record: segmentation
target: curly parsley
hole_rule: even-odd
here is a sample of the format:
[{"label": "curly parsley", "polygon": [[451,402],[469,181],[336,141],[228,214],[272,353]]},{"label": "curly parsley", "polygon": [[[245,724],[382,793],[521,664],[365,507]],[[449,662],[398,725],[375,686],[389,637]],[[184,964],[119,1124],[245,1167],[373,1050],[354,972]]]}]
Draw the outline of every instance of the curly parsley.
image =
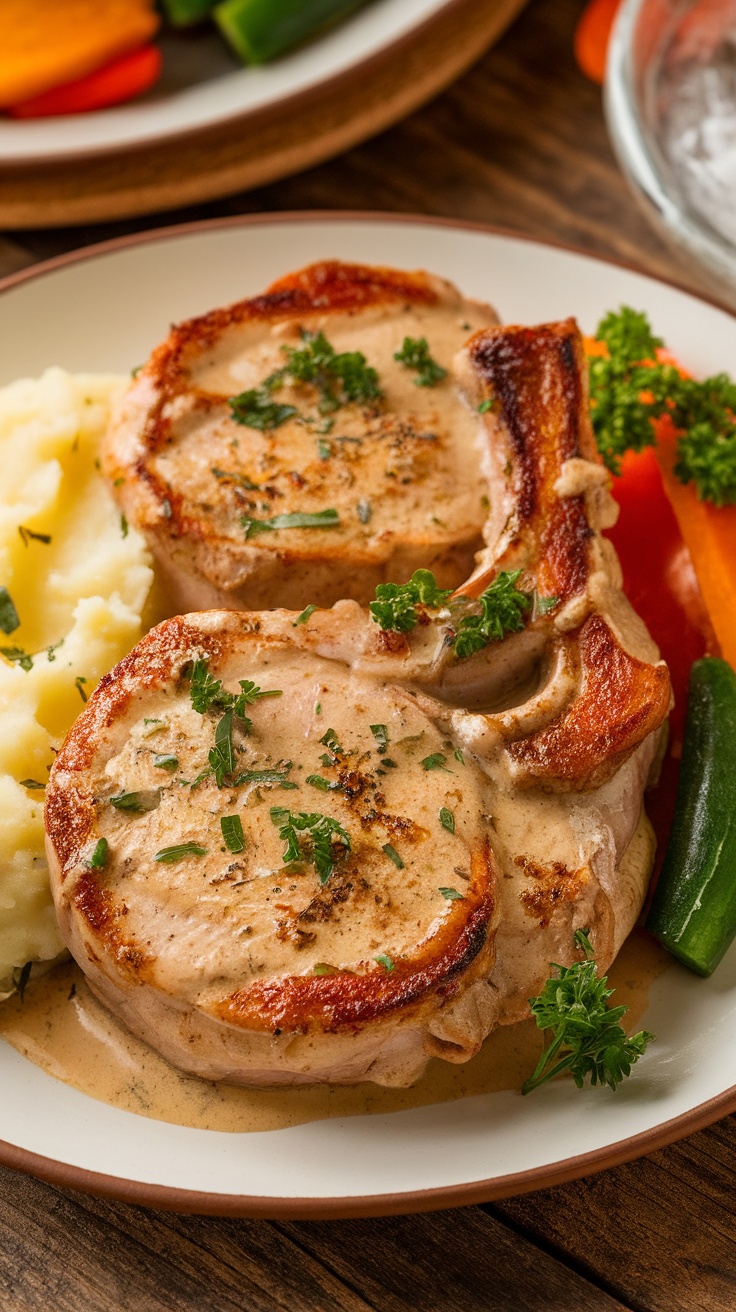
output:
[{"label": "curly parsley", "polygon": [[389,630],[405,633],[413,629],[419,621],[419,614],[416,607],[420,605],[428,609],[437,609],[445,605],[453,589],[439,589],[432,571],[421,569],[415,572],[410,580],[404,584],[385,583],[376,587],[376,598],[369,607],[372,618],[385,631]]},{"label": "curly parsley", "polygon": [[424,337],[416,339],[406,336],[403,341],[401,350],[394,353],[394,359],[406,367],[417,371],[418,376],[414,381],[416,386],[425,388],[435,386],[446,377],[448,371],[434,360],[430,354],[427,341]]},{"label": "curly parsley", "polygon": [[270,813],[272,823],[278,827],[280,839],[287,844],[282,857],[285,864],[308,859],[315,867],[323,886],[333,873],[337,857],[351,851],[351,841],[349,835],[336,819],[317,813],[293,813],[286,808],[272,807]]},{"label": "curly parsley", "polygon": [[532,595],[515,587],[522,571],[501,571],[479,598],[480,614],[463,616],[457,628],[454,645],[455,654],[460,659],[464,659],[495,641],[499,641],[507,634],[524,629],[525,615],[532,607]]}]

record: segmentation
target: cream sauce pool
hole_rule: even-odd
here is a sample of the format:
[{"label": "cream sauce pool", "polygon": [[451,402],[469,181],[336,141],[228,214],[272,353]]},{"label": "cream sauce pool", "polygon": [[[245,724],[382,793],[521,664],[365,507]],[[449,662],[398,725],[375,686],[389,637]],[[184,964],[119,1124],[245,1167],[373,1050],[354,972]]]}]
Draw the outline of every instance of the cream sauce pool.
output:
[{"label": "cream sauce pool", "polygon": [[[423,1078],[409,1089],[387,1089],[365,1083],[356,1087],[324,1086],[278,1089],[249,1089],[205,1081],[182,1074],[130,1033],[92,996],[78,967],[70,961],[28,985],[23,1003],[16,996],[0,1006],[0,1034],[20,1053],[44,1071],[92,1097],[138,1115],[200,1129],[235,1132],[264,1131],[332,1117],[390,1112],[504,1090],[518,1090],[535,1065],[542,1048],[542,1036],[532,1020],[494,1030],[475,1059],[460,1066],[432,1059]],[[664,971],[670,959],[644,931],[634,930],[607,975],[616,992],[614,1003],[628,1005],[627,1030],[636,1027],[646,1008],[650,984]]]}]

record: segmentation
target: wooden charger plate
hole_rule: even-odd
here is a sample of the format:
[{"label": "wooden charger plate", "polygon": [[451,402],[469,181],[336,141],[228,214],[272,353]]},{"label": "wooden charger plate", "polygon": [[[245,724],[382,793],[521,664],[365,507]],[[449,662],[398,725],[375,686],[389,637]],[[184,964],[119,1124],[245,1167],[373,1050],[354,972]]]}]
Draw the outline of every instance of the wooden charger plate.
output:
[{"label": "wooden charger plate", "polygon": [[448,0],[437,13],[375,55],[320,84],[205,131],[195,131],[144,147],[87,158],[4,166],[0,171],[0,225],[7,228],[49,227],[117,219],[202,202],[264,184],[316,164],[387,128],[447,87],[496,40],[522,8],[526,0]]}]

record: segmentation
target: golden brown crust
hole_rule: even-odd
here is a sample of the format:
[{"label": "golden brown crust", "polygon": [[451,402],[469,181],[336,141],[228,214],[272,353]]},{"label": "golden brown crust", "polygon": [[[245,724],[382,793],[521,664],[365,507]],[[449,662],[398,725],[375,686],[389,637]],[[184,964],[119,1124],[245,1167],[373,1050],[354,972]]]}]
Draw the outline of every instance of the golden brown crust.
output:
[{"label": "golden brown crust", "polygon": [[567,641],[579,652],[580,680],[577,694],[568,707],[549,725],[517,742],[508,743],[507,753],[516,768],[515,779],[519,782],[544,784],[551,782],[581,788],[597,787],[612,775],[643,740],[660,727],[669,712],[671,701],[671,687],[667,667],[662,663],[655,665],[637,659],[626,652],[602,617],[593,614]]},{"label": "golden brown crust", "polygon": [[494,913],[495,862],[488,842],[483,849],[472,856],[471,879],[441,930],[418,953],[395,959],[391,969],[370,969],[368,974],[340,973],[318,977],[298,975],[276,980],[259,980],[230,996],[214,1009],[222,1021],[257,1030],[307,1031],[315,1027],[329,1031],[364,1025],[399,1010],[408,1011],[433,999],[448,1000],[462,986],[487,973],[492,946],[491,926]]}]

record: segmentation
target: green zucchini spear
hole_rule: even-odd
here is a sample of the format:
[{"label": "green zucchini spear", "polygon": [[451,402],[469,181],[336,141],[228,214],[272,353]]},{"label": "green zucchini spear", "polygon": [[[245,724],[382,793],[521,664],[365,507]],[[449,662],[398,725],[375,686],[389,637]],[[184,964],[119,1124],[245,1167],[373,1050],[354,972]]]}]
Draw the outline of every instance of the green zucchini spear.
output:
[{"label": "green zucchini spear", "polygon": [[247,64],[260,64],[276,58],[292,47],[308,39],[327,24],[338,21],[360,5],[365,0],[223,0],[214,8],[213,16],[225,38],[239,57]]},{"label": "green zucchini spear", "polygon": [[193,25],[202,21],[210,15],[216,0],[163,0],[163,8],[166,17],[173,27],[184,27]]},{"label": "green zucchini spear", "polygon": [[724,660],[707,657],[692,665],[685,733],[674,820],[660,876],[645,926],[669,951],[697,973],[710,976],[736,935],[736,674]]}]

